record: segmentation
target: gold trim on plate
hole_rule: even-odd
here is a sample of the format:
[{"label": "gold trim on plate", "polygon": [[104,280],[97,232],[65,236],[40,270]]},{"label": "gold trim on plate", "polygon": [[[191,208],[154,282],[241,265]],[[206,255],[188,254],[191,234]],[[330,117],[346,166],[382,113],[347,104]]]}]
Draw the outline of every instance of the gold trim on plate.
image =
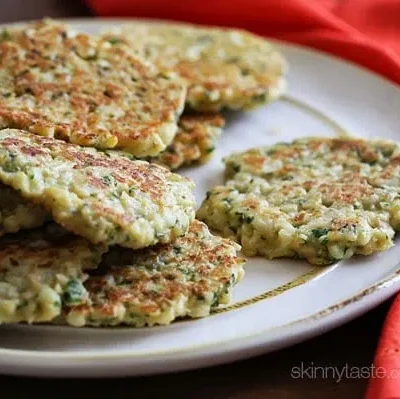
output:
[{"label": "gold trim on plate", "polygon": [[240,309],[247,306],[257,303],[257,302],[277,296],[291,289],[301,285],[309,281],[326,270],[322,267],[315,267],[315,268],[299,276],[295,279],[279,286],[273,289],[256,296],[227,306],[214,309],[211,312],[211,314],[217,314],[224,313],[228,311]]}]

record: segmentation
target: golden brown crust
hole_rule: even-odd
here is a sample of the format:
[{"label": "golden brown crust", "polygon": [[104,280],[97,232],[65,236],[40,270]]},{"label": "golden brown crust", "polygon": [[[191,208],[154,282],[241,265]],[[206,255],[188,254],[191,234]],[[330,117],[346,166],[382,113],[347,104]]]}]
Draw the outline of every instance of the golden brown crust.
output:
[{"label": "golden brown crust", "polygon": [[22,196],[44,207],[56,221],[68,230],[85,237],[95,243],[118,244],[132,248],[141,248],[161,242],[167,242],[186,232],[194,215],[193,183],[187,179],[170,172],[165,168],[142,161],[133,161],[117,152],[104,153],[91,148],[85,148],[18,130],[7,129],[0,131],[0,181],[20,191]]},{"label": "golden brown crust", "polygon": [[396,230],[400,230],[400,178],[397,162],[400,151],[400,144],[383,140],[367,140],[356,138],[326,138],[312,137],[299,139],[291,143],[279,143],[268,147],[251,149],[242,153],[233,154],[226,159],[226,175],[229,179],[226,185],[211,189],[196,216],[207,222],[209,226],[225,236],[236,237],[242,245],[245,253],[251,255],[261,254],[269,258],[282,257],[301,257],[314,264],[329,264],[356,254],[366,255],[391,248]]},{"label": "golden brown crust", "polygon": [[263,38],[242,30],[210,27],[177,23],[154,23],[135,21],[135,22],[105,33],[104,37],[113,42],[122,42],[127,44],[142,56],[152,61],[162,70],[172,70],[176,72],[188,82],[188,88],[187,105],[198,111],[217,111],[223,108],[241,109],[250,108],[273,100],[280,96],[285,89],[285,81],[284,76],[287,66],[282,56]]},{"label": "golden brown crust", "polygon": [[210,113],[197,113],[195,114],[185,114],[179,119],[178,132],[173,141],[164,152],[154,158],[149,159],[153,162],[159,163],[173,170],[196,163],[204,163],[208,161],[214,152],[217,140],[220,135],[225,122],[224,118],[220,114]]},{"label": "golden brown crust", "polygon": [[0,42],[0,126],[24,129],[37,134],[59,138],[73,143],[100,148],[121,148],[137,156],[155,155],[163,150],[172,141],[177,129],[177,120],[183,109],[185,90],[181,82],[157,71],[154,66],[132,54],[128,48],[95,38],[83,33],[76,33],[64,25],[49,21],[42,21],[8,31]]},{"label": "golden brown crust", "polygon": [[205,225],[198,221],[193,221],[187,234],[172,243],[138,251],[112,251],[105,258],[103,266],[104,270],[100,275],[90,277],[84,285],[89,294],[88,305],[82,304],[65,308],[66,321],[92,325],[107,325],[128,324],[136,326],[159,324],[169,324],[174,318],[183,316],[198,317],[207,315],[212,307],[217,306],[219,302],[224,302],[232,287],[242,276],[243,272],[242,268],[243,260],[237,256],[238,246],[231,241],[211,235]]},{"label": "golden brown crust", "polygon": [[397,144],[389,141],[381,140],[370,141],[358,138],[334,138],[313,137],[296,140],[292,143],[278,143],[268,147],[251,149],[242,153],[234,154],[226,158],[226,176],[230,177],[239,172],[249,173],[266,178],[269,182],[275,179],[293,179],[318,177],[322,166],[326,175],[336,176],[337,170],[334,166],[340,167],[350,182],[353,177],[363,173],[361,168],[370,168],[376,165],[381,165],[390,171],[396,163],[396,155],[399,150]]}]

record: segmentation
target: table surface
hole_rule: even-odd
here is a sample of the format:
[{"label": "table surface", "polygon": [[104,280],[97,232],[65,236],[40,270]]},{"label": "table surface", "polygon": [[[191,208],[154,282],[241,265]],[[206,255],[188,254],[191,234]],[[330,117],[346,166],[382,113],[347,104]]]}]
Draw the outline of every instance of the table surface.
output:
[{"label": "table surface", "polygon": [[[97,398],[116,398],[140,393],[140,398],[165,397],[185,398],[252,399],[264,398],[281,399],[319,398],[330,399],[351,399],[362,398],[366,387],[367,379],[348,379],[338,382],[331,376],[324,378],[320,372],[316,378],[306,377],[302,379],[295,379],[290,376],[292,367],[310,366],[335,367],[339,369],[346,367],[367,367],[371,365],[381,326],[389,306],[389,301],[355,321],[312,340],[281,351],[228,365],[182,373],[158,376],[136,378],[89,380],[53,380],[6,377],[0,377],[2,397],[26,398],[52,391],[57,394],[57,399],[79,397],[87,391]],[[92,14],[79,0],[0,0],[0,22],[9,22],[49,17],[84,17]]]}]

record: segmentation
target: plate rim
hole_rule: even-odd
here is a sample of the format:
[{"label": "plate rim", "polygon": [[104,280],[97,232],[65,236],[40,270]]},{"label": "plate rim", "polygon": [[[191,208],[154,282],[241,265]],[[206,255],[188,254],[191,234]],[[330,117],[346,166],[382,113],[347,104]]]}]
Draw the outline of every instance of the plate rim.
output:
[{"label": "plate rim", "polygon": [[[361,290],[330,306],[308,316],[277,326],[259,331],[255,333],[191,347],[191,358],[194,359],[208,356],[217,352],[226,356],[230,355],[242,359],[252,356],[251,349],[258,349],[258,353],[262,352],[265,347],[272,346],[271,351],[294,344],[323,333],[331,328],[339,326],[367,312],[400,290],[400,261],[396,266],[396,271]],[[39,359],[44,360],[58,358],[54,360],[84,360],[89,359],[93,361],[100,360],[110,361],[124,359],[135,361],[155,356],[162,356],[175,355],[175,360],[179,360],[180,355],[187,353],[187,349],[172,349],[161,351],[138,353],[127,351],[120,353],[104,352],[98,351],[94,352],[84,351],[74,352],[27,350],[0,348],[0,356],[12,359],[17,362],[20,358],[27,360]],[[314,49],[306,46],[266,37],[269,41],[282,48],[286,48],[321,58],[331,62],[340,63],[373,79],[379,80],[382,85],[390,86],[391,90],[397,90],[400,98],[400,86],[391,80],[363,66],[323,51]],[[179,22],[177,21],[143,18],[121,18],[79,17],[77,18],[52,18],[56,20],[74,24],[84,24],[121,23],[137,20]],[[1,27],[24,24],[35,20],[26,20],[17,22],[0,24]],[[195,368],[194,364],[174,368],[173,370]],[[224,363],[223,356],[222,357],[215,364]],[[264,334],[268,334],[269,340],[262,339]],[[248,349],[250,353],[241,353],[244,349]],[[272,336],[268,333],[275,332]],[[213,350],[217,347],[217,351]]]},{"label": "plate rim", "polygon": [[[190,350],[197,351],[206,349],[208,350],[218,346],[222,352],[223,348],[219,345],[229,345],[239,340],[243,341],[258,338],[266,333],[272,332],[284,331],[294,326],[299,326],[304,327],[309,324],[311,324],[312,329],[300,328],[296,335],[305,334],[316,329],[322,329],[332,323],[336,326],[343,324],[348,320],[353,319],[353,314],[360,315],[366,312],[389,297],[400,288],[400,267],[397,270],[386,277],[348,297],[330,306],[308,316],[277,326],[256,333],[219,341],[208,344],[192,346]],[[56,356],[62,359],[69,359],[73,358],[80,359],[87,358],[92,360],[99,359],[112,359],[129,357],[131,359],[138,359],[156,355],[182,354],[187,352],[187,349],[174,349],[136,354],[129,352],[119,353],[80,351],[76,353],[57,351],[40,351],[0,348],[0,356],[5,355],[21,356],[25,358],[27,356],[31,358],[40,357],[51,358]],[[348,311],[349,307],[360,306],[361,302],[376,296],[386,290],[382,298],[376,298],[377,302],[367,303],[372,306],[361,307],[360,312],[357,312],[357,308],[352,311]],[[337,323],[333,323],[329,316],[342,313],[342,315]],[[239,351],[250,346],[249,345],[241,345],[232,351]],[[270,340],[263,344],[270,344],[276,341],[281,341],[283,337]],[[253,344],[255,345],[259,342],[262,346],[263,341],[258,341]],[[100,329],[95,332],[106,332]],[[318,323],[321,319],[326,322]],[[295,339],[293,343],[300,342]],[[400,266],[400,261],[396,266]]]}]

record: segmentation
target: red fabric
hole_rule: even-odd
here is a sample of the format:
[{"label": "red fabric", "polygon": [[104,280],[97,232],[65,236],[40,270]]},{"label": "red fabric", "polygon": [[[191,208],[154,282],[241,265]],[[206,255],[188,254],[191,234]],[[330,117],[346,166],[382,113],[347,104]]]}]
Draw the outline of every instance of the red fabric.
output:
[{"label": "red fabric", "polygon": [[86,0],[92,9],[100,16],[156,18],[244,28],[259,34],[316,48],[353,61],[387,77],[400,84],[400,0]]},{"label": "red fabric", "polygon": [[372,371],[372,377],[369,381],[366,397],[366,399],[393,399],[400,398],[400,295],[398,295],[392,305],[385,322],[375,356],[374,363],[374,368]]},{"label": "red fabric", "polygon": [[[92,8],[99,16],[120,17],[134,17],[166,19],[212,25],[229,26],[244,28],[259,34],[316,48],[336,55],[364,66],[400,84],[400,0],[86,0]],[[388,315],[383,331],[374,362],[374,378],[370,379],[367,395],[367,399],[388,399],[400,398],[400,295],[395,301]]]}]

